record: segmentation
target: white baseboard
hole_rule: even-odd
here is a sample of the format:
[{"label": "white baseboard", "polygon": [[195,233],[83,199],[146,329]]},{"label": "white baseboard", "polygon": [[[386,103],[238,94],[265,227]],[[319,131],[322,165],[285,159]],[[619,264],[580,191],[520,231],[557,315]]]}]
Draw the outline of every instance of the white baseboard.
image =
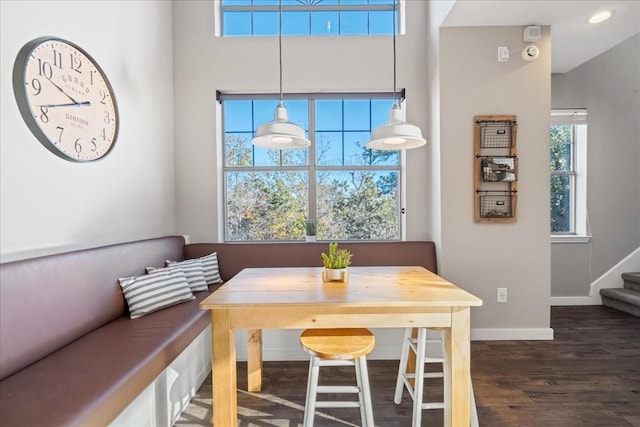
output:
[{"label": "white baseboard", "polygon": [[563,296],[551,297],[550,302],[550,306],[568,306],[591,305],[602,305],[602,299],[599,293],[600,289],[609,288],[622,288],[624,282],[621,276],[623,272],[640,271],[640,248],[637,248],[605,273],[590,284],[589,296]]},{"label": "white baseboard", "polygon": [[597,303],[593,305],[601,305],[602,301],[599,293],[600,289],[607,288],[619,288],[623,287],[623,281],[620,275],[625,272],[636,271],[640,271],[640,246],[619,262],[596,280],[591,283],[590,287],[589,296]]},{"label": "white baseboard", "polygon": [[514,340],[553,340],[553,328],[497,328],[495,329],[487,328],[485,329],[472,329],[471,334],[471,340],[476,341]]},{"label": "white baseboard", "polygon": [[601,301],[598,303],[595,298],[586,296],[567,296],[565,297],[551,297],[550,302],[551,306],[569,306],[592,305],[602,305]]}]

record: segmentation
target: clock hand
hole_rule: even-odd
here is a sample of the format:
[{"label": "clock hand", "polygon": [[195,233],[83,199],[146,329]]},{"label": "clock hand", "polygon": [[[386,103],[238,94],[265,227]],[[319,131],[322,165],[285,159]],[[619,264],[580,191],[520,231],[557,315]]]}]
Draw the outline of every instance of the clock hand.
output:
[{"label": "clock hand", "polygon": [[85,102],[77,102],[62,104],[51,104],[41,105],[41,107],[51,108],[60,107],[77,107],[90,106],[92,102],[88,101],[83,101]]},{"label": "clock hand", "polygon": [[77,101],[65,92],[61,87],[51,80],[52,79],[47,78],[47,80],[61,92],[71,100],[72,102],[77,104]]}]

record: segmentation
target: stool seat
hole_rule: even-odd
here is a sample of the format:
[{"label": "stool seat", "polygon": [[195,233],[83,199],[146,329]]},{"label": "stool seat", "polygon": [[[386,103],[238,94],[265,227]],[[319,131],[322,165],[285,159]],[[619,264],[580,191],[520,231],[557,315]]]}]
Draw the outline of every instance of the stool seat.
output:
[{"label": "stool seat", "polygon": [[341,328],[339,329],[308,329],[303,332],[300,337],[300,341],[305,352],[313,356],[328,360],[353,360],[368,354],[375,348],[375,336],[370,330],[363,328]]},{"label": "stool seat", "polygon": [[[308,380],[304,419],[304,427],[313,427],[316,408],[360,408],[362,426],[367,427],[374,427],[373,415],[369,385],[366,357],[375,347],[375,336],[370,330],[363,328],[333,328],[331,329],[306,329],[300,336],[300,342],[303,350],[311,355]],[[336,385],[318,385],[320,367],[329,367],[331,366],[354,366],[356,375],[356,386]],[[317,400],[317,394],[336,394],[353,393],[358,395],[358,400]]]}]

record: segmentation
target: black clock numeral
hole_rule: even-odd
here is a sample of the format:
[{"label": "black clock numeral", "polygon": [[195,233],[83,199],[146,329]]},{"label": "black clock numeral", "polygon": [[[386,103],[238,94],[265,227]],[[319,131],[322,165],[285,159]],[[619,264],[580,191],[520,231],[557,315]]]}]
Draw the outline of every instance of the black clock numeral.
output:
[{"label": "black clock numeral", "polygon": [[53,71],[50,63],[49,63],[40,59],[38,59],[39,69],[39,75],[44,77],[48,79],[52,79]]},{"label": "black clock numeral", "polygon": [[61,52],[57,52],[57,50],[53,49],[54,65],[55,66],[56,66],[60,69],[62,69],[62,54]]},{"label": "black clock numeral", "polygon": [[41,91],[41,86],[40,82],[37,78],[33,78],[31,82],[31,86],[35,92],[34,95],[35,96],[39,95]]},{"label": "black clock numeral", "polygon": [[101,101],[101,104],[106,105],[106,99],[108,95],[104,90],[100,90]]},{"label": "black clock numeral", "polygon": [[96,152],[97,151],[97,147],[96,138],[92,138],[91,141],[92,146],[91,150],[92,152]]},{"label": "black clock numeral", "polygon": [[94,70],[90,70],[90,84],[92,85],[94,84],[93,77],[95,71]]},{"label": "black clock numeral", "polygon": [[106,141],[107,140],[106,135],[106,128],[103,128],[101,134],[103,141]]},{"label": "black clock numeral", "polygon": [[78,57],[73,54],[70,54],[71,62],[71,69],[79,73],[82,73],[81,69],[82,63],[81,58]]},{"label": "black clock numeral", "polygon": [[48,114],[47,116],[48,110],[49,109],[45,106],[40,106],[40,112],[41,112],[40,116],[40,120],[44,123],[48,123],[49,121]]},{"label": "black clock numeral", "polygon": [[59,126],[57,126],[56,129],[60,131],[58,138],[58,143],[62,144],[62,136],[64,129],[63,127]]},{"label": "black clock numeral", "polygon": [[107,111],[109,110],[105,111],[105,114],[104,121],[107,125],[108,124],[111,122],[111,119],[109,111]]},{"label": "black clock numeral", "polygon": [[77,154],[80,154],[82,151],[81,138],[77,138],[74,144],[74,148]]}]

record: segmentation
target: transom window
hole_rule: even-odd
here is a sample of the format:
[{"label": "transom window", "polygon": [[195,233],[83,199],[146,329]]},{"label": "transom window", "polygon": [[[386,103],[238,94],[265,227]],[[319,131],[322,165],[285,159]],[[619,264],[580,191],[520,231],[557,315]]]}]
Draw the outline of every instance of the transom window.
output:
[{"label": "transom window", "polygon": [[[290,36],[355,35],[393,35],[393,19],[397,0],[282,0],[282,34]],[[278,35],[279,23],[279,0],[221,0],[220,7],[223,36],[271,36]],[[399,28],[398,22],[395,28]]]},{"label": "transom window", "polygon": [[224,136],[223,157],[225,241],[288,241],[305,240],[305,220],[317,221],[317,240],[399,240],[401,235],[401,157],[398,151],[377,151],[364,148],[372,129],[387,122],[393,97],[350,97],[344,94],[339,98],[285,99],[289,120],[303,127],[312,143],[308,149],[276,150],[253,146],[251,142],[255,129],[261,124],[272,120],[278,99],[256,99],[249,96],[222,96]]},{"label": "transom window", "polygon": [[551,198],[551,233],[556,236],[567,235],[586,235],[586,168],[587,114],[586,110],[553,110],[551,118],[550,138]]}]

